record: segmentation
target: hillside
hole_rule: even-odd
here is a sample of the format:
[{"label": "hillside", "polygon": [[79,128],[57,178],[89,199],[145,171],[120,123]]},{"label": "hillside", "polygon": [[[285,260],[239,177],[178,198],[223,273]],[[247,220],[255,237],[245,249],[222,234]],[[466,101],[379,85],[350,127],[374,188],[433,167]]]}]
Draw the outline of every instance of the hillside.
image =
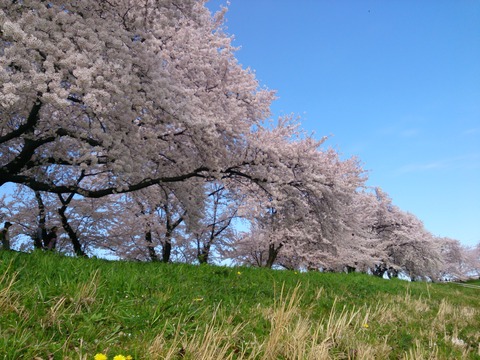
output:
[{"label": "hillside", "polygon": [[111,360],[117,355],[129,356],[133,359],[351,359],[480,359],[480,289],[452,284],[411,283],[399,280],[385,280],[361,274],[302,273],[251,268],[237,268],[172,264],[113,262],[97,259],[67,258],[55,254],[0,252],[0,353],[7,359],[94,359],[95,354],[104,354]]}]

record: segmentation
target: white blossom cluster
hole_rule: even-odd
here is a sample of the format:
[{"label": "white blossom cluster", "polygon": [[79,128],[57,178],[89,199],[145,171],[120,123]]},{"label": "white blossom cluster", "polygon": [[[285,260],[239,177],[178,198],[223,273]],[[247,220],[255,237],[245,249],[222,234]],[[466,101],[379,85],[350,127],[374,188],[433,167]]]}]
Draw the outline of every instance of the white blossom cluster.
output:
[{"label": "white blossom cluster", "polygon": [[[201,172],[226,169],[236,156],[235,147],[267,116],[273,93],[259,88],[254,75],[237,64],[231,41],[220,29],[220,16],[213,18],[201,1],[184,1],[179,5],[172,1],[148,1],[141,4],[127,0],[111,2],[86,1],[70,2],[53,1],[46,3],[35,1],[14,2],[2,0],[0,17],[1,35],[0,79],[1,85],[0,102],[2,147],[5,181],[21,174],[38,183],[37,172],[56,172],[83,173],[95,179],[87,188],[77,189],[85,194],[101,189],[123,191],[147,178],[154,179],[188,178]],[[43,189],[53,185],[75,188],[76,176],[62,178],[62,183],[55,177],[37,185]],[[25,140],[33,131],[36,138],[29,144],[36,149],[28,157],[18,158]]]}]

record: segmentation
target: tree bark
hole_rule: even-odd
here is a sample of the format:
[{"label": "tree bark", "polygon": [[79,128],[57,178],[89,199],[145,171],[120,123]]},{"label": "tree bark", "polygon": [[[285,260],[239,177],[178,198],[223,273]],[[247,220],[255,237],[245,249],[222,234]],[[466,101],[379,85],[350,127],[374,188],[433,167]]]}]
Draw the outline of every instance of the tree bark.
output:
[{"label": "tree bark", "polygon": [[[75,254],[82,257],[87,257],[86,253],[83,250],[79,239],[76,232],[73,229],[69,223],[66,215],[66,211],[70,202],[71,202],[75,194],[76,193],[70,193],[68,197],[64,199],[62,194],[58,194],[58,197],[62,205],[57,211],[60,216],[62,224],[63,229],[65,230],[69,237],[73,246]],[[85,175],[83,171],[77,181],[77,186],[81,182]]]},{"label": "tree bark", "polygon": [[156,253],[155,248],[153,245],[152,238],[152,233],[150,230],[145,233],[145,241],[149,244],[147,247],[150,258],[152,262],[156,262],[159,261],[158,257]]},{"label": "tree bark", "polygon": [[35,232],[33,237],[34,245],[34,249],[43,249],[44,245],[43,241],[46,235],[46,215],[45,206],[42,198],[40,192],[35,191],[35,197],[37,201],[39,213],[38,211],[38,228]]},{"label": "tree bark", "polygon": [[207,264],[208,262],[210,250],[210,245],[208,245],[203,247],[197,257],[198,260],[200,264]]},{"label": "tree bark", "polygon": [[68,219],[65,213],[67,208],[67,205],[63,205],[62,207],[57,210],[59,215],[60,215],[61,220],[63,229],[65,230],[70,239],[74,249],[75,254],[80,257],[87,257],[86,253],[83,250],[79,239],[76,233],[71,226],[68,221]]},{"label": "tree bark", "polygon": [[282,247],[282,244],[280,244],[276,249],[274,244],[270,244],[269,247],[269,249],[267,261],[265,265],[266,268],[272,268],[272,267],[275,262],[279,252]]},{"label": "tree bark", "polygon": [[171,234],[167,234],[162,249],[162,262],[167,263],[170,261],[171,251],[172,247],[171,238]]},{"label": "tree bark", "polygon": [[162,262],[167,263],[170,261],[172,246],[172,239],[173,231],[183,222],[186,211],[174,222],[172,223],[171,215],[167,205],[165,205],[164,209],[166,216],[166,228],[165,239],[163,243],[162,252]]}]

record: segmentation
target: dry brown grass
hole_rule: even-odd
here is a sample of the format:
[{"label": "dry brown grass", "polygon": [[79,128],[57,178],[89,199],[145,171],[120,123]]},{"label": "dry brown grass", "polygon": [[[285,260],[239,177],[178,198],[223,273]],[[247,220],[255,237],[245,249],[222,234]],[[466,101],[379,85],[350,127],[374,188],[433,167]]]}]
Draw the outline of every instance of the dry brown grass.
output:
[{"label": "dry brown grass", "polygon": [[238,356],[239,351],[235,344],[234,340],[242,330],[242,325],[231,328],[220,323],[217,316],[219,308],[217,307],[213,313],[211,320],[204,328],[197,328],[193,336],[189,337],[182,331],[183,320],[176,326],[173,338],[166,340],[169,336],[166,335],[167,325],[155,338],[146,351],[149,359],[156,360],[167,360],[183,358],[187,359],[204,360],[229,360],[235,358],[242,358],[242,355]]},{"label": "dry brown grass", "polygon": [[[173,337],[166,341],[164,331],[150,344],[149,353],[151,359],[172,359],[227,360],[231,359],[252,360],[274,360],[278,359],[299,360],[356,359],[366,360],[391,358],[392,349],[389,345],[389,337],[398,335],[394,333],[380,337],[373,336],[372,327],[391,326],[392,322],[399,321],[406,324],[416,321],[421,314],[426,314],[432,310],[428,299],[414,298],[408,293],[403,296],[380,299],[374,306],[355,308],[339,308],[335,300],[328,316],[317,322],[313,322],[311,317],[301,305],[300,290],[298,286],[286,294],[283,287],[272,307],[258,309],[259,314],[269,321],[270,329],[266,338],[261,341],[255,341],[240,345],[246,323],[239,325],[232,330],[227,324],[222,324],[217,318],[217,308],[210,323],[203,329],[198,328],[194,336],[187,337],[178,326]],[[438,341],[443,340],[459,350],[461,359],[467,359],[471,352],[466,343],[460,338],[457,328],[449,336],[445,330],[458,315],[470,319],[477,315],[476,308],[456,307],[442,300],[434,320],[436,325],[421,331],[421,339],[413,339],[413,345],[402,355],[405,360],[424,360],[443,359],[439,354]],[[473,351],[480,353],[480,346]],[[317,293],[322,294],[321,288]]]},{"label": "dry brown grass", "polygon": [[91,305],[96,301],[96,297],[97,291],[100,285],[98,274],[98,269],[89,281],[79,284],[77,291],[74,292],[74,297],[70,299],[73,306],[73,313],[78,314],[84,311],[88,311]]},{"label": "dry brown grass", "polygon": [[12,289],[16,281],[18,274],[17,272],[13,272],[11,276],[10,273],[11,262],[5,271],[0,278],[0,312],[14,312],[20,314],[23,308],[20,304],[18,294],[12,291]]},{"label": "dry brown grass", "polygon": [[291,292],[285,294],[283,287],[278,298],[271,308],[260,309],[260,313],[270,322],[270,330],[267,337],[263,341],[249,342],[243,350],[238,344],[241,340],[245,324],[238,325],[233,330],[218,321],[215,311],[210,323],[203,329],[198,328],[194,335],[189,338],[183,333],[179,324],[173,336],[168,339],[164,330],[153,340],[148,349],[149,358],[166,360],[182,358],[200,360],[227,360],[231,359],[252,360],[274,360],[279,359],[300,360],[349,359],[380,359],[387,358],[391,349],[387,344],[387,337],[378,339],[373,343],[364,340],[368,337],[370,319],[381,318],[385,312],[385,305],[377,305],[374,309],[364,308],[349,310],[345,308],[339,311],[335,302],[328,316],[318,323],[313,323],[308,314],[304,314],[299,303],[301,299],[298,286]]}]

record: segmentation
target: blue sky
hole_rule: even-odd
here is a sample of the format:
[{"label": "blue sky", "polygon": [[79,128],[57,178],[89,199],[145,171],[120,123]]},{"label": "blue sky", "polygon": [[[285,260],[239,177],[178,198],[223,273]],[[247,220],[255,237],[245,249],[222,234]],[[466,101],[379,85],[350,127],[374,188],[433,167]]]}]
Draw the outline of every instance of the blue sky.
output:
[{"label": "blue sky", "polygon": [[[278,91],[278,99],[272,107],[274,117],[294,113],[302,118],[303,127],[320,137],[330,135],[327,145],[334,147],[345,157],[358,156],[369,171],[369,185],[378,186],[388,193],[399,207],[416,215],[434,235],[451,237],[459,240],[465,245],[475,245],[480,239],[480,0],[393,0],[385,1],[341,0],[231,0],[226,23],[228,33],[235,36],[234,44],[241,47],[236,54],[241,64],[254,70],[262,85]],[[213,0],[206,5],[215,11],[226,1]]]}]

